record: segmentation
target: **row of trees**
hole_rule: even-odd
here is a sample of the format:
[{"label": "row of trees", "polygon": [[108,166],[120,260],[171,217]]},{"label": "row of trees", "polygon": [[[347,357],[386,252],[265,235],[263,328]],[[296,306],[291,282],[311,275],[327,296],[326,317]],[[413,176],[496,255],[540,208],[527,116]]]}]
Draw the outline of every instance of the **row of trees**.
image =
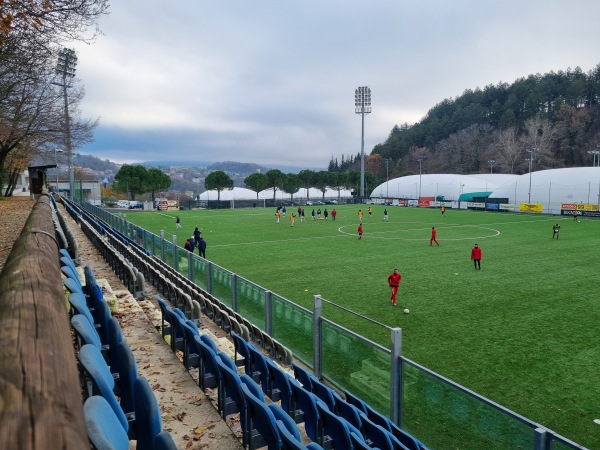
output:
[{"label": "row of trees", "polygon": [[155,168],[147,169],[141,165],[123,165],[116,175],[112,186],[112,190],[117,193],[126,193],[131,200],[135,200],[136,195],[147,193],[151,193],[152,202],[154,201],[156,192],[160,192],[169,188],[172,181],[170,177],[159,169]]},{"label": "row of trees", "polygon": [[[360,171],[342,172],[322,171],[302,170],[298,174],[290,173],[284,173],[276,168],[263,173],[254,173],[244,179],[244,186],[257,193],[257,200],[260,192],[266,189],[273,189],[273,199],[275,199],[277,191],[283,191],[292,197],[302,188],[315,188],[321,191],[324,197],[328,188],[339,192],[344,189],[358,190],[360,185]],[[234,184],[232,179],[223,171],[213,171],[205,178],[205,189],[217,191],[219,201],[221,191],[233,188]],[[369,190],[375,188],[380,181],[373,173],[365,172],[365,184]]]},{"label": "row of trees", "polygon": [[[46,154],[53,156],[55,148],[65,148],[67,125],[63,92],[57,79],[56,64],[61,42],[92,41],[98,32],[96,25],[99,18],[107,12],[108,4],[106,0],[58,0],[50,2],[44,1],[15,0],[2,3],[0,9],[0,187],[8,180],[8,188],[3,194],[11,194],[16,176],[25,169],[35,155]],[[69,86],[68,107],[70,113],[71,147],[75,148],[91,140],[96,121],[79,118],[78,105],[84,94],[83,89],[76,86]]]}]

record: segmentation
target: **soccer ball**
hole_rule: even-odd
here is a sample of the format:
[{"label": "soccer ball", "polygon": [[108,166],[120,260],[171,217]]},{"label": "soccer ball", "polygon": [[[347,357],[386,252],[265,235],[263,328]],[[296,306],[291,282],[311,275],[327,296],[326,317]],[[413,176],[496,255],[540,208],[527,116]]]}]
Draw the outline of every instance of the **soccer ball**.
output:
[{"label": "soccer ball", "polygon": [[410,312],[408,308],[405,308],[403,312],[405,313],[403,314],[409,314],[409,312]]}]

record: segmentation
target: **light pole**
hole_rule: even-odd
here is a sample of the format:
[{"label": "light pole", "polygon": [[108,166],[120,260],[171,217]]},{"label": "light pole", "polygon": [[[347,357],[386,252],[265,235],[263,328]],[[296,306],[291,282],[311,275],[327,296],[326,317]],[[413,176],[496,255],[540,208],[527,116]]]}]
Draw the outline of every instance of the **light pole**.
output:
[{"label": "light pole", "polygon": [[596,148],[598,148],[596,150],[592,150],[587,152],[587,153],[592,155],[593,157],[593,167],[597,167],[596,166],[600,167],[600,144],[598,144]]},{"label": "light pole", "polygon": [[488,160],[489,165],[490,163],[490,174],[493,174],[493,165],[495,162],[495,160],[494,159],[489,159],[491,160]]},{"label": "light pole", "polygon": [[60,193],[59,192],[59,186],[58,188],[59,182],[58,162],[57,155],[57,153],[63,153],[63,150],[61,149],[56,149],[55,147],[54,152],[55,156],[55,160],[56,168],[55,167],[56,173],[56,194]]},{"label": "light pole", "polygon": [[68,168],[69,186],[70,198],[74,199],[74,170],[72,160],[72,149],[69,110],[67,88],[70,87],[70,79],[74,78],[75,74],[75,69],[77,62],[77,57],[73,49],[63,48],[59,53],[56,68],[56,72],[60,78],[60,82],[52,83],[63,87],[63,91],[65,118],[65,145],[68,161]]},{"label": "light pole", "polygon": [[386,198],[389,198],[389,185],[388,187],[389,181],[389,163],[390,159],[388,158],[385,159],[386,167]]},{"label": "light pole", "polygon": [[418,196],[419,200],[421,196],[421,185],[422,167],[422,162],[425,158],[425,156],[420,156],[417,160],[419,163],[419,191]]},{"label": "light pole", "polygon": [[364,197],[364,121],[365,115],[371,113],[371,92],[370,87],[362,86],[355,89],[355,113],[361,115],[361,121],[362,125],[361,130],[361,154],[360,177],[360,199],[362,204]]},{"label": "light pole", "polygon": [[528,200],[528,204],[531,204],[531,192],[532,178],[532,174],[534,155],[536,151],[539,151],[539,148],[529,148],[525,150],[531,155],[527,159],[529,163],[529,187]]}]

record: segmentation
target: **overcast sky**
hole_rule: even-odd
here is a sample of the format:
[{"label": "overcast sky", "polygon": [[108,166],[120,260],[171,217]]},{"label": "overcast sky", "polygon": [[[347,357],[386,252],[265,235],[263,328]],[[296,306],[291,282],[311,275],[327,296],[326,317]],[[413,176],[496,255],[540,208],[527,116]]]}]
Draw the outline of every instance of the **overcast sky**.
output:
[{"label": "overcast sky", "polygon": [[87,92],[81,107],[83,116],[101,119],[93,142],[75,151],[118,162],[129,163],[154,160],[254,162],[268,166],[284,165],[302,168],[326,168],[330,158],[361,152],[361,118],[354,111],[354,90],[359,86],[371,87],[373,112],[365,117],[365,154],[369,154],[375,145],[384,141],[395,124],[419,122],[428,110],[445,98],[454,98],[466,90],[515,80],[526,75],[579,67],[586,73],[600,63],[600,0],[509,0],[489,2],[478,0],[375,0],[371,1],[333,0],[294,2],[282,0],[179,0],[171,2],[151,0],[112,0],[110,14],[99,22],[103,33],[93,45],[76,44],[78,58],[77,77]]}]

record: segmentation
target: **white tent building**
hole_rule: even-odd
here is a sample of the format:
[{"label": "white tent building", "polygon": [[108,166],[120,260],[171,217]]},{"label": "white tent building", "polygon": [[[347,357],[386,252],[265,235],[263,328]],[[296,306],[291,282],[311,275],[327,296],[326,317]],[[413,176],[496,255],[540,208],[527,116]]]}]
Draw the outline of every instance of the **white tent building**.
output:
[{"label": "white tent building", "polygon": [[[249,189],[238,187],[233,187],[235,188],[222,190],[220,193],[220,201],[245,200],[256,200],[257,198],[256,192]],[[219,198],[217,190],[211,190],[203,192],[199,196],[199,201],[215,201]],[[268,198],[263,196],[259,192],[259,199]]]},{"label": "white tent building", "polygon": [[515,204],[515,208],[521,203],[542,204],[544,213],[560,214],[562,203],[581,203],[598,205],[600,201],[600,167],[582,167],[580,168],[568,168],[544,170],[521,175],[493,190],[491,198],[508,198],[510,203]]},{"label": "white tent building", "polygon": [[469,175],[447,174],[425,174],[421,175],[414,175],[396,178],[383,183],[376,187],[370,195],[371,199],[382,198],[409,199],[417,199],[421,197],[437,197],[442,196],[446,200],[458,200],[462,194],[481,192],[490,192],[518,177],[517,175],[495,174],[479,174]]}]

